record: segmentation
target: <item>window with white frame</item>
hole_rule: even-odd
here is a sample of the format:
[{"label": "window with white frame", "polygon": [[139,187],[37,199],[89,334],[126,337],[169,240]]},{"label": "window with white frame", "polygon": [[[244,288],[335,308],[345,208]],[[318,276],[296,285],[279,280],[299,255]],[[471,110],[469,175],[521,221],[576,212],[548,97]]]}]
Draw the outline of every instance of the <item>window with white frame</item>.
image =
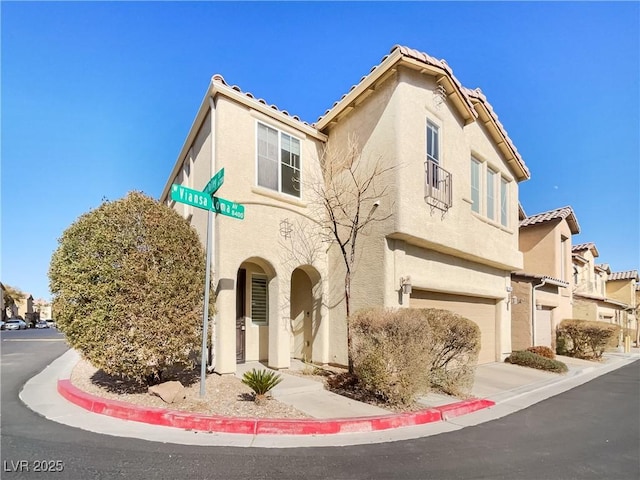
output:
[{"label": "window with white frame", "polygon": [[[508,179],[500,175],[500,173],[476,158],[471,157],[470,168],[470,184],[471,206],[473,212],[486,216],[489,219],[499,223],[505,227],[509,227],[510,183]],[[486,180],[482,182],[483,177]]]},{"label": "window with white frame", "polygon": [[480,214],[480,194],[481,188],[480,181],[481,163],[476,160],[477,159],[471,158],[471,189],[472,211]]},{"label": "window with white frame", "polygon": [[496,191],[496,183],[497,173],[489,168],[487,169],[486,194],[486,215],[490,220],[495,220],[496,200],[495,189]]},{"label": "window with white frame", "polygon": [[500,180],[500,221],[501,225],[507,227],[508,225],[508,209],[509,197],[508,182],[505,178],[501,177]]},{"label": "window with white frame", "polygon": [[266,275],[260,274],[252,274],[251,279],[251,317],[253,323],[265,325],[268,324],[268,279]]},{"label": "window with white frame", "polygon": [[301,143],[299,139],[264,124],[258,122],[257,127],[257,185],[263,187],[300,198]]},{"label": "window with white frame", "polygon": [[434,123],[428,120],[427,123],[427,158],[437,164],[438,164],[440,159],[439,152],[439,127]]}]

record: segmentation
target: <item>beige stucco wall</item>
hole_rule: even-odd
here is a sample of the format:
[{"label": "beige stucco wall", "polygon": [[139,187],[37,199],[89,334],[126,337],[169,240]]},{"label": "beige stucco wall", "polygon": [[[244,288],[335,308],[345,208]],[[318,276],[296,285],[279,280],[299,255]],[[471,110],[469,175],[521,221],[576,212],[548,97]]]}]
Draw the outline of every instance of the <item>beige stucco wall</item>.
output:
[{"label": "beige stucco wall", "polygon": [[635,281],[631,279],[625,280],[608,280],[606,283],[606,297],[617,300],[626,304],[633,308],[636,306],[636,290]]},{"label": "beige stucco wall", "polygon": [[527,281],[520,281],[514,279],[511,284],[512,288],[512,296],[516,299],[516,303],[511,303],[511,320],[512,324],[511,335],[512,344],[511,347],[513,351],[522,350],[532,346],[531,297],[531,284]]},{"label": "beige stucco wall", "polygon": [[[513,174],[484,129],[476,124],[464,126],[457,112],[448,104],[439,105],[432,91],[436,85],[432,78],[400,67],[397,73],[375,88],[373,93],[327,130],[330,144],[345,145],[349,136],[355,134],[363,149],[363,158],[370,162],[378,160],[396,167],[382,179],[389,187],[376,212],[379,217],[389,217],[386,221],[375,224],[361,237],[352,284],[352,311],[376,305],[391,307],[409,306],[408,295],[400,295],[400,276],[410,276],[414,288],[497,299],[496,315],[498,355],[511,352],[510,313],[505,303],[511,270],[522,268],[522,254],[518,251],[517,212],[518,187]],[[509,210],[509,226],[505,227],[471,211],[470,192],[470,164],[472,152],[510,181]],[[426,130],[427,118],[440,126],[441,166],[450,172],[453,178],[453,206],[445,215],[427,205],[424,199],[425,188]],[[333,274],[330,303],[335,306],[332,316],[332,345],[338,345],[346,333],[342,298],[344,271],[339,253],[333,248],[330,255],[330,270]],[[346,343],[333,359],[336,363],[346,362]]]},{"label": "beige stucco wall", "polygon": [[[289,241],[280,234],[280,223],[286,219],[297,233],[303,228],[311,231],[313,223],[308,202],[309,196],[304,185],[317,168],[321,142],[305,133],[224,96],[217,96],[214,117],[215,139],[214,156],[211,151],[211,117],[207,116],[187,155],[192,158],[191,179],[180,176],[177,181],[201,191],[213,174],[222,168],[225,169],[224,183],[215,195],[245,205],[245,219],[240,220],[221,215],[215,216],[212,255],[214,283],[217,287],[215,328],[213,333],[216,371],[220,373],[233,373],[236,367],[235,351],[236,333],[236,278],[239,267],[247,268],[247,284],[252,271],[263,271],[269,278],[269,326],[254,325],[250,317],[250,304],[247,309],[246,330],[246,360],[266,360],[273,368],[285,368],[289,366],[291,350],[290,293],[292,272],[301,265],[306,265],[321,278],[327,278],[326,256],[321,244],[312,258],[302,258],[296,254]],[[261,122],[295,137],[301,141],[302,191],[300,199],[256,186],[256,136],[257,122]],[[328,310],[323,305],[318,314],[317,343],[313,356],[320,362],[328,362]],[[204,242],[206,238],[207,213],[202,210],[177,204],[173,207],[184,216],[193,215],[191,222]],[[247,288],[247,302],[250,302],[250,288]],[[322,287],[315,292],[321,295]]]}]

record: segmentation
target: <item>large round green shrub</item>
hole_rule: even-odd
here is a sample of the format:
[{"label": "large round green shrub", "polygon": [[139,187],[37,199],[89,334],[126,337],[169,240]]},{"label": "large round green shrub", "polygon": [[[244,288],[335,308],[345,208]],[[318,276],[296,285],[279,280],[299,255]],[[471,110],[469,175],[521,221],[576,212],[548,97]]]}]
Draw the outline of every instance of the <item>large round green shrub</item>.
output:
[{"label": "large round green shrub", "polygon": [[204,252],[196,231],[172,209],[138,192],[132,192],[121,200],[103,203],[100,207],[81,216],[64,232],[52,257],[49,273],[51,290],[58,328],[65,334],[68,342],[96,367],[107,373],[150,383],[159,379],[167,368],[179,365],[190,365],[194,351],[201,351],[202,312],[204,292],[205,266]]}]

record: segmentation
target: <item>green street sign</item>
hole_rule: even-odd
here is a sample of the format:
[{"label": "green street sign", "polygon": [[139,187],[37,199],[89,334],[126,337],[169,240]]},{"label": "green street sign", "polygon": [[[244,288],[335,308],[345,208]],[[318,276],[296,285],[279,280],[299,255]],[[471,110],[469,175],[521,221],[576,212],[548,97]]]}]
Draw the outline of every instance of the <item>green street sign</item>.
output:
[{"label": "green street sign", "polygon": [[190,205],[203,209],[208,210],[212,209],[212,201],[209,195],[199,191],[185,187],[181,185],[173,184],[171,188],[171,198],[172,200]]},{"label": "green street sign", "polygon": [[244,206],[218,197],[212,196],[213,204],[211,210],[218,213],[238,219],[244,219]]},{"label": "green street sign", "polygon": [[203,192],[209,195],[213,195],[220,187],[224,181],[224,168],[220,169],[210,180],[203,190]]}]

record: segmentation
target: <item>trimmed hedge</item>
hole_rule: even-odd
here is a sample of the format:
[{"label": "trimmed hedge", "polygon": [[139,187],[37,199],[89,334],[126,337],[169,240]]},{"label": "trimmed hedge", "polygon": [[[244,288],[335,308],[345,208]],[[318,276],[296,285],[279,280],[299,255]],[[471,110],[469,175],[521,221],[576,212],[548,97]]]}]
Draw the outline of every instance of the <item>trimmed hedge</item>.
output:
[{"label": "trimmed hedge", "polygon": [[565,355],[578,358],[589,359],[600,359],[607,347],[615,346],[620,330],[620,326],[605,322],[577,320],[573,319],[565,319],[559,325],[557,331],[557,353],[561,355]]},{"label": "trimmed hedge", "polygon": [[505,362],[522,366],[558,373],[566,373],[568,370],[567,366],[562,362],[542,356],[527,350],[523,351],[512,352],[510,356],[505,359]]},{"label": "trimmed hedge", "polygon": [[351,355],[355,374],[361,387],[389,404],[410,404],[419,393],[425,393],[431,388],[454,394],[467,394],[472,385],[474,370],[480,346],[480,329],[474,322],[448,311],[433,309],[404,309],[394,310],[379,308],[359,311],[351,317],[352,341]]},{"label": "trimmed hedge", "polygon": [[528,351],[553,360],[556,356],[555,352],[550,348],[546,346],[534,346],[526,349],[526,351]]}]

